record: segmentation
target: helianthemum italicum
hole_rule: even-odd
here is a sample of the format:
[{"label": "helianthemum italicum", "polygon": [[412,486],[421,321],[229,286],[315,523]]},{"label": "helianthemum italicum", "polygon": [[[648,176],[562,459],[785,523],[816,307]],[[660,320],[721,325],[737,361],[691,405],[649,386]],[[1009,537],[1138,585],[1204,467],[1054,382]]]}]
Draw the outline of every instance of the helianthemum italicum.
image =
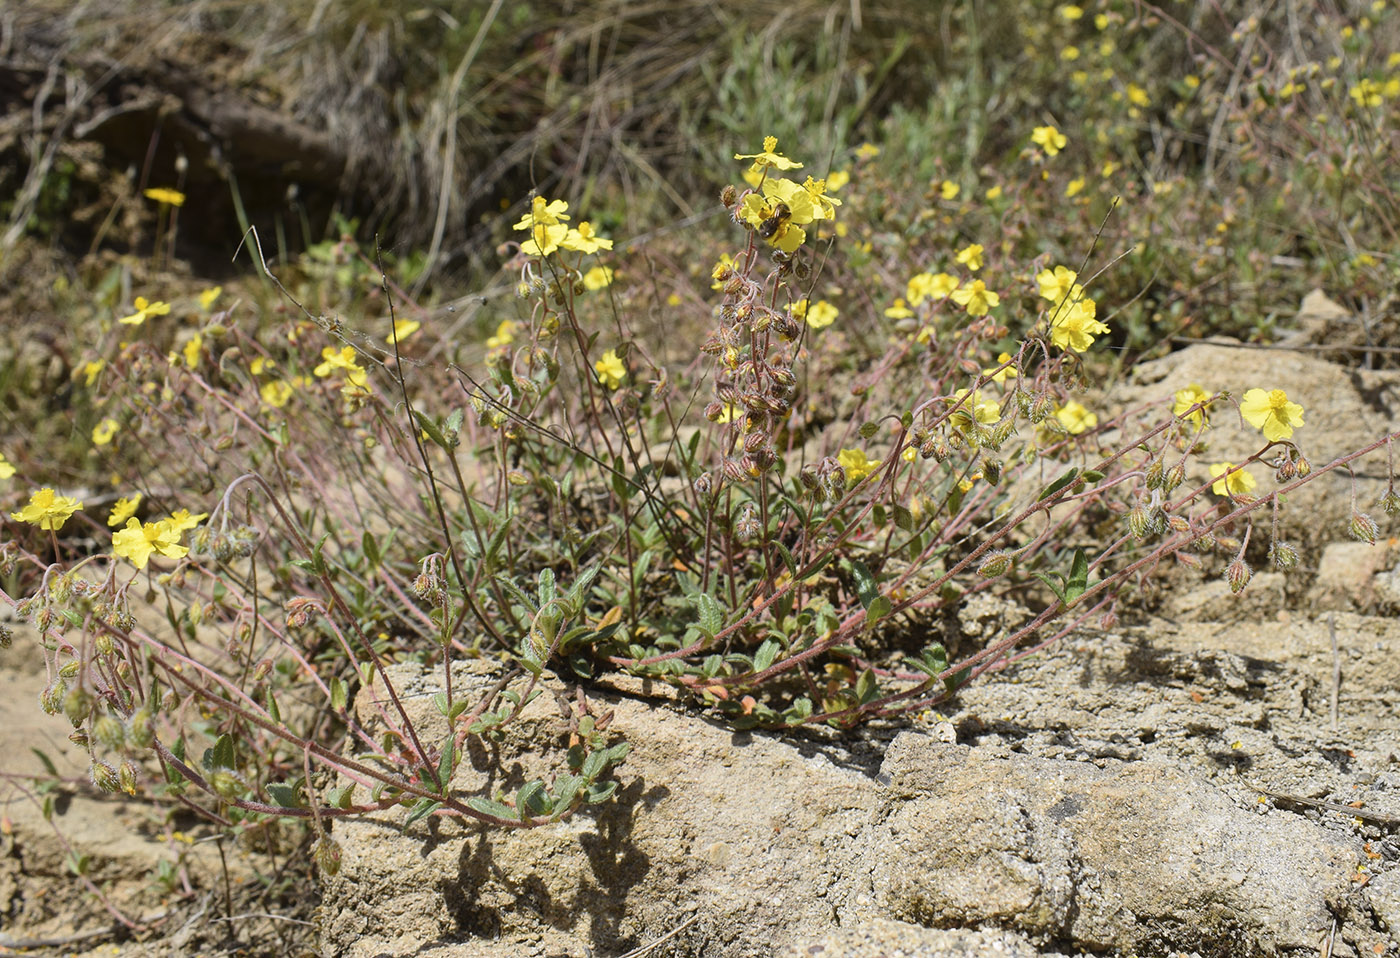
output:
[{"label": "helianthemum italicum", "polygon": [[1304,408],[1299,404],[1289,400],[1284,390],[1276,389],[1266,391],[1255,387],[1244,394],[1240,407],[1241,413],[1252,426],[1261,429],[1266,439],[1272,442],[1289,439],[1295,428],[1304,425],[1303,418]]}]

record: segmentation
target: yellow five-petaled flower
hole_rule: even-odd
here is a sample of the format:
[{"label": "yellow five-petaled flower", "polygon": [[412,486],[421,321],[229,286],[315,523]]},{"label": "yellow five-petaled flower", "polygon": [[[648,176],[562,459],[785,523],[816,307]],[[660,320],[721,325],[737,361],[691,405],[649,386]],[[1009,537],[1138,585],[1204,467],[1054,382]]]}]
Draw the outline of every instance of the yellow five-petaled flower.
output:
[{"label": "yellow five-petaled flower", "polygon": [[188,548],[180,544],[181,532],[168,520],[152,523],[143,523],[133,516],[127,520],[125,527],[113,535],[113,553],[130,561],[139,569],[145,568],[151,555],[155,553],[172,558],[181,558],[189,552]]},{"label": "yellow five-petaled flower", "polygon": [[41,529],[56,531],[62,527],[74,512],[82,508],[82,503],[75,498],[57,495],[52,488],[45,487],[32,494],[29,503],[18,512],[11,513],[11,517],[20,521],[38,525]]},{"label": "yellow five-petaled flower", "polygon": [[171,308],[168,303],[160,301],[152,302],[143,297],[137,296],[133,302],[138,312],[119,318],[118,323],[129,325],[142,325],[148,317],[170,314]]},{"label": "yellow five-petaled flower", "polygon": [[1300,404],[1288,400],[1285,390],[1277,389],[1266,391],[1255,387],[1244,394],[1240,408],[1242,415],[1253,426],[1262,430],[1266,439],[1273,442],[1291,438],[1295,427],[1304,426],[1303,417],[1304,409]]},{"label": "yellow five-petaled flower", "polygon": [[594,365],[600,382],[608,389],[613,390],[618,388],[627,375],[626,368],[614,349],[608,349]]}]

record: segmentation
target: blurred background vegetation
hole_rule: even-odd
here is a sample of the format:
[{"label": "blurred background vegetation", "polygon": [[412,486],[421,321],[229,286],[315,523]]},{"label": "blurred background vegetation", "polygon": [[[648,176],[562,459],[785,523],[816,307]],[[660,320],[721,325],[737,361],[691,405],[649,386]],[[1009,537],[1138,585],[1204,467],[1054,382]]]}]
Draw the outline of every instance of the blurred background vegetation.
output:
[{"label": "blurred background vegetation", "polygon": [[[716,192],[737,177],[733,153],[751,151],[772,134],[816,176],[851,167],[866,142],[881,150],[865,173],[860,233],[849,246],[866,278],[899,288],[907,276],[970,241],[1009,256],[1081,263],[1094,247],[1093,269],[1132,250],[1097,282],[1102,302],[1117,304],[1115,343],[1127,362],[1178,337],[1269,339],[1308,289],[1321,285],[1363,320],[1347,344],[1376,345],[1392,321],[1397,206],[1393,164],[1397,33],[1390,3],[1137,2],[1122,0],[1054,5],[1011,0],[975,4],[897,0],[604,0],[421,3],[417,0],[145,3],[34,1],[7,10],[0,47],[0,224],[0,279],[15,292],[5,307],[40,326],[77,308],[64,291],[94,286],[105,273],[81,265],[95,256],[148,255],[167,235],[143,188],[172,186],[190,195],[167,266],[215,281],[249,272],[232,254],[249,226],[256,226],[269,262],[289,263],[350,231],[370,248],[377,237],[401,284],[429,301],[490,285],[500,243],[532,188],[585,209],[601,231],[704,278],[725,225]],[[1047,164],[1026,161],[1032,128],[1053,124],[1069,143]],[[1052,182],[1033,206],[1013,187],[1037,176]]]}]

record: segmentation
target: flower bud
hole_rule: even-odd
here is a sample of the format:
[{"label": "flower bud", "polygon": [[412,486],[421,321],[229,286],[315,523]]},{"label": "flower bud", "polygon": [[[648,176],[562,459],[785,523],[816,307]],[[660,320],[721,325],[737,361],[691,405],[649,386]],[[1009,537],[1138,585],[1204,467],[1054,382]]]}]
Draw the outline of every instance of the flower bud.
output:
[{"label": "flower bud", "polygon": [[86,730],[79,728],[72,731],[68,736],[69,741],[73,743],[78,748],[86,751],[90,748],[91,740]]},{"label": "flower bud", "polygon": [[1379,535],[1379,531],[1376,521],[1368,514],[1357,511],[1353,511],[1348,527],[1348,531],[1352,538],[1374,545]]},{"label": "flower bud", "polygon": [[[1381,498],[1379,502],[1386,514],[1393,517],[1400,513],[1400,496],[1392,486]],[[4,647],[3,636],[4,635],[0,634],[0,647]],[[0,633],[3,633],[3,627],[0,627]]]},{"label": "flower bud", "polygon": [[137,787],[137,778],[135,765],[129,761],[123,761],[120,766],[119,771],[119,781],[121,789],[129,795],[135,795]]},{"label": "flower bud", "polygon": [[1226,578],[1232,593],[1238,593],[1243,590],[1248,583],[1252,574],[1249,566],[1242,558],[1238,557],[1228,565],[1226,572]]},{"label": "flower bud", "polygon": [[1305,477],[1311,473],[1312,468],[1309,460],[1304,457],[1299,456],[1296,462],[1296,472],[1299,477]]},{"label": "flower bud", "polygon": [[1157,458],[1150,463],[1145,472],[1145,479],[1146,487],[1150,490],[1156,490],[1160,488],[1163,482],[1164,466],[1161,459]]},{"label": "flower bud", "polygon": [[1143,508],[1141,504],[1135,504],[1125,516],[1130,532],[1134,539],[1141,541],[1147,537],[1150,525],[1150,518],[1147,510]]},{"label": "flower bud", "polygon": [[109,714],[96,719],[92,726],[92,735],[95,740],[109,750],[114,751],[121,749],[125,741],[125,730],[121,720]]},{"label": "flower bud", "polygon": [[68,680],[74,678],[78,673],[80,669],[80,663],[76,660],[70,660],[60,667],[58,671],[59,677]]},{"label": "flower bud", "polygon": [[728,184],[723,189],[721,193],[721,201],[725,208],[732,208],[735,204],[737,200],[737,191],[734,185]]},{"label": "flower bud", "polygon": [[101,761],[94,761],[90,768],[90,777],[93,784],[104,792],[112,793],[118,791],[120,787],[120,779],[116,770],[108,763]]},{"label": "flower bud", "polygon": [[1169,494],[1182,483],[1186,477],[1186,470],[1183,463],[1179,463],[1165,474],[1163,483],[1164,491]]},{"label": "flower bud", "polygon": [[984,457],[981,464],[983,476],[988,483],[995,486],[1000,481],[1002,474],[1002,464],[1000,460],[986,457]]},{"label": "flower bud", "polygon": [[1190,524],[1188,520],[1181,516],[1172,515],[1167,518],[1168,525],[1175,532],[1181,534],[1187,533],[1190,528]]},{"label": "flower bud", "polygon": [[1273,542],[1269,548],[1268,557],[1276,567],[1285,571],[1294,568],[1299,560],[1299,554],[1291,545],[1285,542]]},{"label": "flower bud", "polygon": [[707,495],[713,490],[713,478],[709,472],[702,472],[697,476],[693,482],[693,487],[698,494],[702,495]]},{"label": "flower bud", "polygon": [[39,697],[41,708],[46,714],[55,715],[63,710],[63,703],[67,694],[68,687],[65,681],[59,678],[42,690]]},{"label": "flower bud", "polygon": [[92,696],[82,688],[74,688],[63,698],[63,712],[73,726],[77,727],[87,720],[94,706],[94,701]]},{"label": "flower bud", "polygon": [[209,776],[209,784],[218,795],[225,799],[232,799],[238,796],[242,789],[242,785],[237,776],[231,771],[227,769],[218,769]]},{"label": "flower bud", "polygon": [[313,852],[313,859],[320,870],[326,875],[333,876],[337,874],[341,865],[341,848],[335,840],[328,836],[323,836],[318,842]]},{"label": "flower bud", "polygon": [[979,576],[990,579],[999,577],[1007,573],[1011,568],[1013,556],[1005,551],[997,550],[986,557],[979,566],[977,570]]},{"label": "flower bud", "polygon": [[151,726],[152,720],[152,713],[148,707],[143,707],[132,714],[127,731],[130,742],[135,746],[141,748],[148,748],[154,743],[154,731]]}]

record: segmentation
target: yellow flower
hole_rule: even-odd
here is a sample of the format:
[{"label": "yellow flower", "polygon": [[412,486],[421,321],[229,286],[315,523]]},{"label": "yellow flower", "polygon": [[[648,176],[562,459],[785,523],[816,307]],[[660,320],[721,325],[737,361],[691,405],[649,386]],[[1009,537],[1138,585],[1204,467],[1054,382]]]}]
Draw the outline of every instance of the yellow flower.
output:
[{"label": "yellow flower", "polygon": [[487,349],[497,349],[511,344],[514,340],[517,324],[510,320],[504,320],[498,326],[494,335],[489,337],[486,341]]},{"label": "yellow flower", "polygon": [[930,274],[925,272],[916,275],[909,280],[906,289],[906,297],[911,304],[916,306],[926,299],[945,300],[958,286],[960,281],[946,273]]},{"label": "yellow flower", "polygon": [[1085,186],[1085,178],[1080,177],[1071,180],[1067,185],[1064,194],[1066,198],[1071,198],[1075,196],[1083,190]]},{"label": "yellow flower", "polygon": [[856,150],[856,154],[859,159],[871,159],[879,155],[881,151],[879,147],[866,141]]},{"label": "yellow flower", "polygon": [[390,345],[402,342],[421,328],[421,323],[415,320],[407,319],[396,319],[394,323],[393,331],[384,340]]},{"label": "yellow flower", "polygon": [[[1245,469],[1241,469],[1225,478],[1218,478],[1212,485],[1212,490],[1216,495],[1229,496],[1246,495],[1256,487],[1257,483],[1254,477]],[[1234,464],[1229,462],[1213,463],[1209,468],[1212,478],[1220,477],[1234,468]]]},{"label": "yellow flower", "polygon": [[93,385],[102,369],[105,367],[105,360],[100,359],[88,362],[83,364],[74,371],[73,378],[83,377],[85,386],[90,387]]},{"label": "yellow flower", "polygon": [[186,366],[192,369],[196,368],[201,357],[203,343],[201,334],[195,333],[186,343],[182,349],[182,356]]},{"label": "yellow flower", "polygon": [[142,494],[138,492],[129,498],[119,498],[113,507],[107,520],[107,526],[116,527],[121,525],[134,515],[142,500]]},{"label": "yellow flower", "polygon": [[839,309],[829,302],[824,300],[820,300],[804,310],[805,322],[813,329],[820,329],[832,324],[839,314]]},{"label": "yellow flower", "polygon": [[995,400],[984,398],[980,390],[972,393],[970,399],[967,388],[957,389],[950,401],[957,408],[950,417],[949,421],[953,428],[966,435],[970,434],[975,424],[989,425],[997,423],[1001,418],[1000,404]]},{"label": "yellow flower", "polygon": [[1240,406],[1241,413],[1251,425],[1262,430],[1266,439],[1273,442],[1291,438],[1295,427],[1304,426],[1303,417],[1304,409],[1300,404],[1289,401],[1284,390],[1278,389],[1267,391],[1257,388],[1246,391]]},{"label": "yellow flower", "polygon": [[1381,93],[1381,85],[1374,80],[1368,78],[1354,85],[1351,89],[1347,91],[1347,95],[1356,101],[1356,106],[1380,106],[1383,100]]},{"label": "yellow flower", "polygon": [[257,356],[250,362],[250,372],[254,375],[260,375],[266,371],[276,366],[275,361],[263,356]]},{"label": "yellow flower", "polygon": [[[1181,417],[1194,405],[1205,402],[1210,399],[1210,395],[1199,385],[1194,383],[1174,393],[1173,415]],[[1198,427],[1208,422],[1208,407],[1204,406],[1185,416],[1186,420]]]},{"label": "yellow flower", "polygon": [[13,519],[38,525],[41,529],[56,531],[62,527],[74,512],[82,508],[82,503],[71,497],[57,495],[52,488],[45,487],[32,494],[28,505],[19,511],[10,514]]},{"label": "yellow flower", "polygon": [[912,317],[914,314],[908,307],[905,299],[897,297],[892,306],[886,308],[883,312],[886,317],[894,319],[903,319]]},{"label": "yellow flower", "polygon": [[614,278],[614,270],[608,267],[600,266],[594,266],[583,275],[582,281],[586,289],[590,291],[596,291],[605,288],[611,284]]},{"label": "yellow flower", "polygon": [[215,301],[218,299],[222,292],[222,286],[216,286],[205,289],[198,294],[198,300],[202,309],[209,310]]},{"label": "yellow flower", "polygon": [[94,444],[100,446],[110,443],[119,427],[117,420],[109,417],[102,420],[92,429],[91,438]]},{"label": "yellow flower", "polygon": [[134,517],[128,519],[125,527],[113,535],[113,553],[128,560],[139,569],[144,569],[153,552],[171,558],[181,558],[189,552],[188,548],[179,544],[180,533],[166,522],[144,523]]},{"label": "yellow flower", "polygon": [[1063,266],[1057,266],[1052,270],[1047,268],[1041,271],[1035,278],[1039,288],[1039,295],[1043,298],[1056,303],[1072,298],[1076,298],[1082,294],[1082,288],[1076,284],[1077,273]]},{"label": "yellow flower", "polygon": [[1080,19],[1083,15],[1083,9],[1077,5],[1068,4],[1061,6],[1058,10],[1059,14],[1066,20],[1074,21]]},{"label": "yellow flower", "polygon": [[614,390],[620,386],[627,374],[626,368],[613,349],[608,349],[595,364],[595,371],[600,381],[607,389]]},{"label": "yellow flower", "polygon": [[1000,198],[1003,193],[1003,188],[999,184],[991,187],[986,190],[984,195],[987,200],[992,201]]},{"label": "yellow flower", "polygon": [[565,224],[561,223],[550,224],[540,223],[531,230],[531,238],[521,244],[521,250],[528,255],[537,256],[546,256],[558,250],[562,242],[568,237],[570,230]]},{"label": "yellow flower", "polygon": [[960,191],[960,185],[949,180],[943,180],[939,188],[942,199],[950,201],[956,198]]},{"label": "yellow flower", "polygon": [[1052,322],[1051,333],[1052,342],[1056,347],[1082,353],[1092,346],[1094,336],[1109,333],[1109,327],[1096,319],[1096,305],[1092,299],[1082,298],[1066,309],[1060,309],[1057,315]]},{"label": "yellow flower", "polygon": [[759,153],[746,155],[735,154],[733,159],[753,159],[755,166],[771,167],[778,170],[785,170],[801,168],[803,164],[795,162],[784,156],[776,151],[778,141],[776,137],[768,136],[763,140],[763,150]]},{"label": "yellow flower", "polygon": [[281,408],[288,403],[294,391],[292,386],[286,381],[282,379],[277,379],[266,383],[261,386],[259,392],[263,401],[274,408]]},{"label": "yellow flower", "polygon": [[751,193],[745,196],[741,209],[742,218],[770,244],[786,252],[792,252],[805,242],[806,234],[800,225],[812,223],[817,217],[818,210],[811,193],[790,179],[778,178],[764,181],[761,194]]},{"label": "yellow flower", "polygon": [[333,347],[328,346],[323,348],[321,354],[323,361],[313,371],[316,376],[323,378],[330,375],[337,369],[344,369],[350,375],[357,371],[363,372],[356,362],[356,350],[351,346],[346,346],[338,350]]},{"label": "yellow flower", "polygon": [[0,454],[0,480],[8,479],[12,477],[16,474],[16,470],[14,466],[8,462],[3,454]]},{"label": "yellow flower", "polygon": [[1071,400],[1055,411],[1054,415],[1069,434],[1078,435],[1096,427],[1098,423],[1097,416],[1081,404],[1076,401]]},{"label": "yellow flower", "polygon": [[177,533],[179,533],[196,528],[204,519],[208,517],[208,513],[203,513],[196,515],[191,515],[188,509],[181,509],[176,511],[167,519],[162,522]]},{"label": "yellow flower", "polygon": [[1134,105],[1140,107],[1145,107],[1150,105],[1150,98],[1144,89],[1137,85],[1131,82],[1127,84],[1126,92],[1129,102]]},{"label": "yellow flower", "polygon": [[968,315],[974,317],[986,315],[990,309],[999,305],[1000,299],[997,293],[986,289],[985,284],[982,280],[977,280],[966,286],[952,292],[951,297],[957,304],[964,306]]},{"label": "yellow flower", "polygon": [[1060,58],[1067,62],[1071,62],[1077,60],[1081,54],[1079,47],[1072,45],[1067,45],[1060,50]]},{"label": "yellow flower", "polygon": [[170,188],[158,187],[143,190],[143,195],[163,205],[168,205],[181,208],[187,198],[183,193]]},{"label": "yellow flower", "polygon": [[839,190],[845,187],[850,181],[850,171],[842,169],[831,173],[826,177],[826,188],[830,190]]},{"label": "yellow flower", "polygon": [[956,253],[956,260],[965,265],[972,271],[978,271],[984,263],[982,258],[984,250],[983,246],[979,244],[971,244]]},{"label": "yellow flower", "polygon": [[1007,378],[1018,378],[1019,374],[1016,365],[1004,365],[1012,360],[1012,356],[1006,352],[1002,352],[997,357],[995,366],[982,370],[984,375],[990,375],[991,381],[1002,385]]},{"label": "yellow flower", "polygon": [[837,458],[846,475],[848,486],[859,482],[882,465],[880,460],[869,460],[864,450],[854,449],[841,449]]},{"label": "yellow flower", "polygon": [[171,308],[168,303],[159,301],[151,302],[143,297],[137,296],[133,302],[137,312],[124,317],[119,318],[118,323],[129,325],[141,325],[149,317],[170,314]]},{"label": "yellow flower", "polygon": [[610,250],[614,247],[612,240],[599,237],[594,231],[591,223],[587,221],[580,221],[576,228],[568,230],[564,238],[558,243],[562,248],[590,254],[601,250]]},{"label": "yellow flower", "polygon": [[827,194],[827,188],[835,189],[826,180],[816,179],[808,176],[801,187],[807,192],[814,207],[813,220],[834,219],[836,207],[842,205],[842,200]]},{"label": "yellow flower", "polygon": [[535,196],[532,200],[531,211],[513,225],[514,229],[532,232],[539,226],[552,226],[567,221],[571,218],[565,214],[568,209],[568,202],[561,200],[550,201],[540,196]]},{"label": "yellow flower", "polygon": [[1031,137],[1032,142],[1043,149],[1046,155],[1052,157],[1058,154],[1067,144],[1067,137],[1056,128],[1052,126],[1040,126],[1034,128]]}]

